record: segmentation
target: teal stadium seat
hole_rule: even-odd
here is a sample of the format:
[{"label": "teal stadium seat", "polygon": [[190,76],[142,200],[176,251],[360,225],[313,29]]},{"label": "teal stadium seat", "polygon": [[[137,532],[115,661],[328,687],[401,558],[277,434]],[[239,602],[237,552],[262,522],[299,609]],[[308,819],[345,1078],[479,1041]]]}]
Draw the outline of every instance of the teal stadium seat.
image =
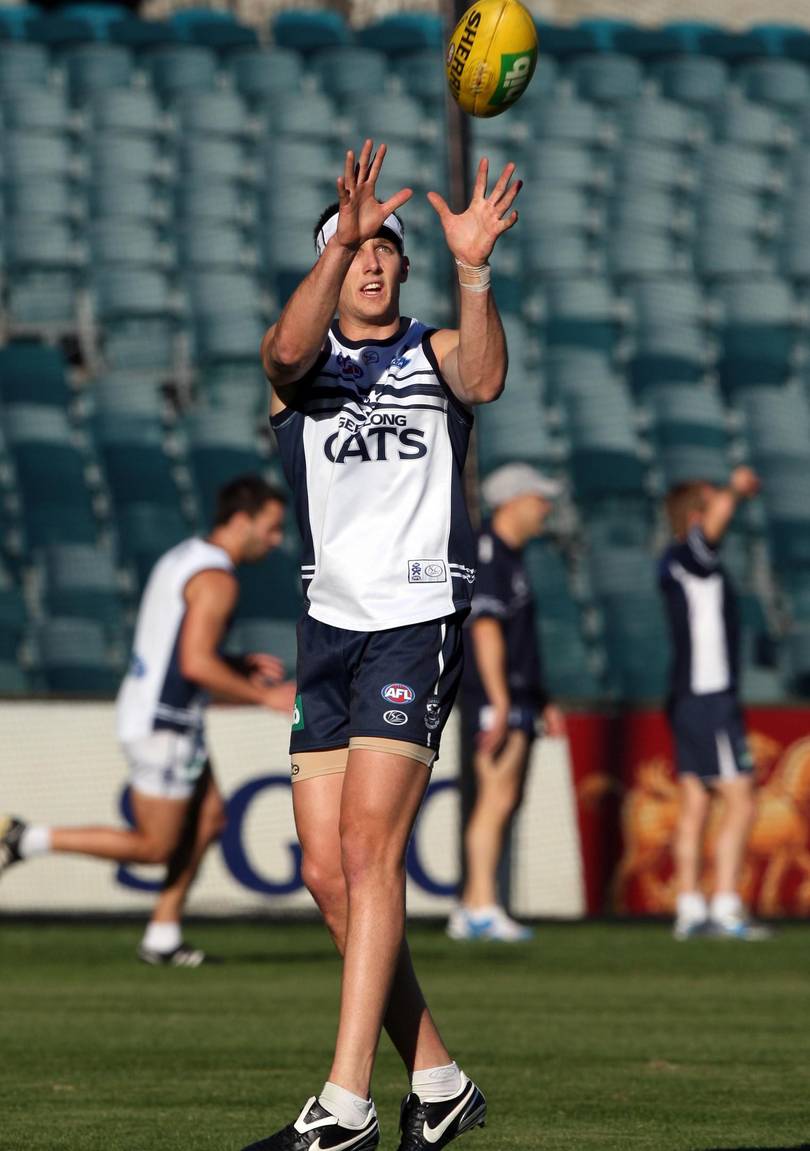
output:
[{"label": "teal stadium seat", "polygon": [[97,43],[79,45],[68,49],[61,57],[67,74],[68,90],[72,103],[78,107],[84,106],[97,92],[126,87],[131,84],[133,73],[133,61],[129,50],[121,45]]},{"label": "teal stadium seat", "polygon": [[168,133],[168,123],[153,92],[145,88],[123,87],[103,90],[94,92],[87,103],[85,110],[97,132],[151,137],[159,139]]},{"label": "teal stadium seat", "polygon": [[178,41],[203,45],[221,53],[225,53],[257,43],[257,35],[254,29],[238,22],[233,12],[210,8],[188,8],[175,10],[172,14],[170,23],[176,33]]},{"label": "teal stadium seat", "polygon": [[250,49],[237,51],[230,54],[226,62],[226,66],[238,91],[252,108],[273,102],[282,95],[293,97],[301,90],[304,74],[304,68],[300,55],[295,51],[277,47],[269,49]]},{"label": "teal stadium seat", "polygon": [[164,502],[145,502],[125,503],[116,510],[116,525],[120,555],[134,568],[139,590],[142,590],[155,563],[169,549],[193,533],[191,527],[177,506],[168,505]]},{"label": "teal stadium seat", "polygon": [[568,67],[568,73],[577,92],[583,97],[596,103],[613,104],[635,99],[640,93],[644,70],[635,58],[618,53],[603,52],[599,54],[576,56]]},{"label": "teal stadium seat", "polygon": [[93,543],[96,539],[97,527],[87,475],[89,457],[75,443],[66,415],[61,408],[35,404],[8,404],[2,416],[22,504],[22,516],[26,545],[29,550],[55,542]]},{"label": "teal stadium seat", "polygon": [[754,149],[779,150],[789,149],[793,141],[793,134],[786,118],[767,106],[737,97],[726,98],[714,109],[712,119],[716,139]]},{"label": "teal stadium seat", "polygon": [[650,65],[650,75],[657,82],[662,96],[674,101],[697,109],[708,110],[725,97],[729,81],[727,65],[722,61],[709,55],[681,55],[655,62]]},{"label": "teal stadium seat", "polygon": [[146,53],[144,60],[151,74],[153,84],[162,101],[170,103],[187,90],[203,90],[215,87],[217,74],[217,59],[215,53],[208,48],[197,45],[161,46]]},{"label": "teal stadium seat", "polygon": [[310,57],[309,66],[323,90],[340,103],[358,93],[365,93],[371,98],[386,86],[388,63],[385,54],[370,49],[346,45],[342,47],[326,48]]},{"label": "teal stadium seat", "polygon": [[0,349],[0,396],[4,404],[41,404],[63,409],[68,407],[71,397],[66,378],[64,361],[59,351],[52,347],[32,342],[17,342]]},{"label": "teal stadium seat", "polygon": [[704,116],[673,100],[646,96],[642,99],[634,101],[618,110],[617,121],[622,137],[627,140],[643,140],[658,144],[692,149],[701,146],[706,139],[707,127]]},{"label": "teal stadium seat", "polygon": [[[237,655],[252,653],[264,653],[271,654],[282,660],[287,678],[294,678],[296,666],[297,650],[296,623],[289,619],[271,619],[262,617],[258,618],[238,618],[230,631],[226,647],[226,653]],[[271,615],[274,604],[274,588],[268,584],[266,598],[267,613]]]},{"label": "teal stadium seat", "polygon": [[113,631],[122,628],[124,603],[114,562],[109,551],[96,547],[79,544],[56,544],[45,549],[42,563],[44,578],[44,605],[49,616],[76,617],[95,620]]},{"label": "teal stadium seat", "polygon": [[322,142],[326,145],[336,145],[340,140],[343,121],[339,118],[334,100],[323,92],[311,92],[303,99],[296,97],[275,99],[264,111],[269,131],[292,140]]},{"label": "teal stadium seat", "polygon": [[10,129],[26,132],[39,132],[59,134],[68,133],[73,127],[70,111],[65,102],[63,94],[58,88],[29,83],[18,87],[2,96],[2,116],[4,125]]},{"label": "teal stadium seat", "polygon": [[[45,87],[49,81],[50,64],[47,51],[39,44],[9,41],[0,41],[0,95],[12,94],[21,87]],[[4,8],[0,12],[7,13],[12,9]]]},{"label": "teal stadium seat", "polygon": [[181,264],[191,272],[198,267],[217,268],[237,271],[255,261],[255,253],[246,245],[244,229],[229,221],[190,220],[178,228],[178,251]]},{"label": "teal stadium seat", "polygon": [[738,65],[733,76],[749,98],[754,101],[773,105],[788,112],[798,111],[810,101],[810,77],[806,66],[794,60],[780,59],[761,59]]},{"label": "teal stadium seat", "polygon": [[221,89],[187,92],[181,93],[174,105],[174,113],[184,134],[242,139],[252,134],[251,121],[244,103],[238,92]]},{"label": "teal stadium seat", "polygon": [[195,181],[190,184],[182,184],[177,188],[176,205],[177,216],[180,220],[231,223],[248,223],[252,215],[249,199],[242,185],[235,181],[226,179],[216,179],[211,181]]},{"label": "teal stadium seat", "polygon": [[436,138],[442,147],[444,141],[439,139],[440,126],[433,121],[426,121],[421,107],[417,99],[405,93],[380,92],[370,101],[366,94],[357,94],[346,103],[345,110],[347,116],[353,124],[355,135],[358,139],[370,138],[384,141],[393,148],[401,141],[423,146],[425,139]]},{"label": "teal stadium seat", "polygon": [[126,504],[161,504],[171,509],[179,507],[180,496],[175,478],[174,465],[164,446],[164,433],[159,419],[126,411],[103,411],[96,414],[93,427],[95,442],[115,505],[119,511]]},{"label": "teal stadium seat", "polygon": [[172,174],[163,155],[158,139],[152,136],[129,134],[125,135],[113,130],[103,130],[94,134],[88,144],[88,152],[93,180],[106,183],[114,181],[125,183],[132,179],[157,181],[169,179]]},{"label": "teal stadium seat", "polygon": [[723,348],[720,368],[724,385],[731,390],[750,384],[780,383],[790,374],[798,333],[798,313],[789,285],[781,280],[761,276],[756,279],[742,279],[719,288],[718,295],[724,307]]},{"label": "teal stadium seat", "polygon": [[545,338],[549,348],[558,345],[597,349],[608,353],[613,349],[619,333],[618,316],[613,294],[607,282],[595,279],[573,278],[548,281],[546,296]]},{"label": "teal stadium seat", "polygon": [[88,191],[88,214],[91,219],[129,219],[154,223],[165,222],[167,215],[167,202],[161,195],[154,182],[147,176],[140,174],[135,176],[113,170],[106,170],[101,172],[96,172],[94,180]]},{"label": "teal stadium seat", "polygon": [[306,54],[350,44],[351,34],[341,14],[333,10],[313,9],[281,11],[275,18],[272,27],[272,35],[274,43],[283,48],[293,49],[300,53]]},{"label": "teal stadium seat", "polygon": [[9,217],[30,215],[36,217],[52,217],[77,221],[81,220],[83,213],[81,199],[74,185],[67,179],[54,178],[44,181],[37,177],[25,177],[5,186],[5,210]]},{"label": "teal stadium seat", "polygon": [[662,385],[650,393],[650,410],[656,450],[687,445],[705,446],[724,449],[728,446],[728,434],[726,417],[719,393],[714,387],[700,384],[679,383]]},{"label": "teal stadium seat", "polygon": [[441,51],[444,47],[444,30],[442,20],[437,14],[428,12],[408,11],[387,15],[376,21],[357,30],[356,39],[361,45],[383,52],[395,57],[404,52],[417,52],[424,49]]},{"label": "teal stadium seat", "polygon": [[97,620],[56,617],[42,621],[37,630],[40,669],[49,692],[70,695],[110,696],[117,692],[123,670],[121,663],[113,663],[103,627]]},{"label": "teal stadium seat", "polygon": [[218,409],[208,410],[202,409],[191,414],[184,423],[189,446],[189,459],[199,506],[206,513],[213,509],[218,490],[237,475],[265,471],[268,457],[259,451],[255,417],[251,410],[239,409],[232,411]]}]

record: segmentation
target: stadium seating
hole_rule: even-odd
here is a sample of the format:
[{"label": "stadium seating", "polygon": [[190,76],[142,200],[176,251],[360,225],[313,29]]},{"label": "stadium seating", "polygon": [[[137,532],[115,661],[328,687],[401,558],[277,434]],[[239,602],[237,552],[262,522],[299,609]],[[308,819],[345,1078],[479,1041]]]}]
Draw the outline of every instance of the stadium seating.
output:
[{"label": "stadium seating", "polygon": [[[168,21],[139,21],[114,5],[74,5],[48,17],[25,8],[0,10],[0,146],[3,188],[0,239],[4,346],[0,348],[0,481],[9,568],[0,570],[0,603],[22,604],[22,577],[39,572],[42,615],[118,628],[132,606],[119,581],[129,565],[139,588],[162,550],[205,523],[217,485],[236,470],[279,471],[263,433],[267,392],[256,353],[263,331],[313,261],[311,226],[331,199],[345,144],[368,135],[389,142],[384,189],[409,183],[418,193],[403,211],[414,261],[402,308],[440,324],[453,322],[446,250],[423,191],[447,185],[442,31],[435,16],[407,11],[355,30],[335,11],[293,10],[274,17],[268,46],[226,12],[179,11]],[[531,568],[540,598],[539,623],[554,691],[575,697],[647,698],[662,688],[664,641],[652,573],[652,552],[661,540],[660,497],[668,483],[701,475],[722,481],[735,461],[750,460],[763,474],[763,492],[726,546],[728,560],[747,596],[745,662],[755,694],[810,690],[810,489],[810,373],[807,368],[810,268],[810,76],[805,49],[788,29],[759,29],[744,37],[698,22],[645,30],[620,21],[585,21],[573,27],[539,26],[544,48],[529,90],[506,117],[470,123],[473,155],[488,154],[493,171],[514,158],[526,178],[519,228],[501,243],[493,269],[512,359],[507,389],[497,404],[477,412],[476,460],[480,476],[509,459],[525,459],[566,479],[570,514],[561,516],[557,547],[532,551]],[[243,627],[289,652],[300,593],[292,545],[244,575]],[[14,666],[20,635],[0,643],[0,692],[69,683],[46,641],[32,679]],[[780,662],[759,660],[760,635],[772,636],[785,610],[789,625]],[[97,647],[85,684],[110,674],[108,655]],[[79,370],[66,367],[61,341]]]}]

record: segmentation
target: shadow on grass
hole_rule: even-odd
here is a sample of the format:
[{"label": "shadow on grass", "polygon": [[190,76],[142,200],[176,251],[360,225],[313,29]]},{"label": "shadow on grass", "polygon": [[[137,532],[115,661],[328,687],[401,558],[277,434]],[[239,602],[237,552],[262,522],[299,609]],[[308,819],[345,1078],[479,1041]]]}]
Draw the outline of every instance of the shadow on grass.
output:
[{"label": "shadow on grass", "polygon": [[758,1146],[715,1148],[711,1148],[701,1149],[701,1151],[810,1151],[810,1144],[806,1143],[799,1145],[771,1147]]}]

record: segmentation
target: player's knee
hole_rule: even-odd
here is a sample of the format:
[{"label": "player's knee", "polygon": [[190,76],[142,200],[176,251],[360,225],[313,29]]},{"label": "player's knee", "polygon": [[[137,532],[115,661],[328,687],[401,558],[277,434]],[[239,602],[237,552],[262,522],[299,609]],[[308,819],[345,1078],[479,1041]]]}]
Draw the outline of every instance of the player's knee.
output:
[{"label": "player's knee", "polygon": [[395,878],[402,870],[404,863],[400,853],[392,848],[391,837],[379,835],[373,831],[363,830],[354,827],[343,832],[341,836],[341,860],[343,875],[348,889],[360,885],[372,878],[377,882],[384,881],[386,877]]},{"label": "player's knee", "polygon": [[143,845],[138,862],[154,865],[168,865],[175,849],[176,845],[165,840],[146,839]]},{"label": "player's knee", "polygon": [[314,855],[304,853],[301,868],[302,880],[315,901],[324,913],[344,903],[346,895],[345,881],[341,870]]}]

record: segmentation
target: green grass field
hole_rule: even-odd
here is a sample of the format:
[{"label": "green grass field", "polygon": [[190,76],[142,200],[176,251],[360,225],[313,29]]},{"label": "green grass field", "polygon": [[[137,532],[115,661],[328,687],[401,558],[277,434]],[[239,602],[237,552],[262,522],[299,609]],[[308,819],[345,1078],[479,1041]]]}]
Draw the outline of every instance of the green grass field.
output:
[{"label": "green grass field", "polygon": [[[489,1096],[489,1124],[458,1141],[471,1151],[541,1148],[550,1151],[703,1151],[810,1146],[810,931],[786,927],[772,943],[745,945],[707,941],[674,944],[663,927],[603,925],[541,927],[534,943],[515,947],[451,944],[438,929],[414,927],[411,940],[423,982],[451,1049]],[[227,965],[196,970],[150,969],[134,961],[137,926],[0,924],[0,1147],[5,1151],[233,1151],[289,1121],[325,1077],[334,1036],[339,970],[322,928],[308,924],[197,925],[190,939],[226,957]],[[399,1099],[407,1086],[401,1066],[385,1039],[375,1075],[375,1096],[383,1130],[382,1151],[395,1151]]]}]

